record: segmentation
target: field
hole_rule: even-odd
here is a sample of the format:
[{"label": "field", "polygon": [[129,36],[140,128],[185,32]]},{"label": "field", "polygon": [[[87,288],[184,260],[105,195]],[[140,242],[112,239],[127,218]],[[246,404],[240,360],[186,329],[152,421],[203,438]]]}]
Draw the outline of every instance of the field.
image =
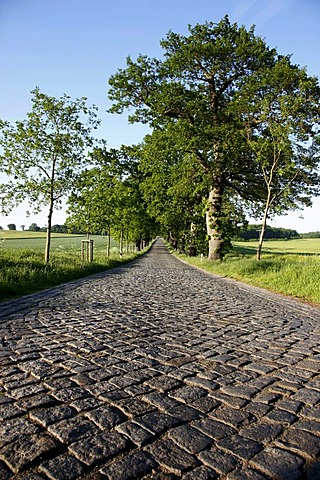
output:
[{"label": "field", "polygon": [[81,247],[81,240],[85,239],[85,236],[77,235],[53,234],[50,261],[49,265],[44,263],[45,232],[0,231],[0,301],[14,298],[79,278],[115,267],[136,257],[137,253],[133,252],[126,254],[120,259],[118,245],[113,239],[111,243],[111,255],[107,258],[107,238],[100,236],[90,236],[94,242],[94,261],[90,263],[82,262],[80,257]]},{"label": "field", "polygon": [[262,259],[257,262],[255,255],[257,246],[257,242],[235,242],[233,250],[227,254],[222,262],[209,262],[206,258],[180,256],[187,262],[205,270],[219,275],[236,279],[252,285],[264,288],[314,304],[320,305],[320,239],[299,239],[286,241],[266,241],[263,247]]},{"label": "field", "polygon": [[[311,254],[320,255],[320,238],[316,238],[314,239],[305,239],[283,240],[273,240],[265,241],[263,245],[262,258],[266,254],[298,254],[302,255]],[[236,250],[235,251],[239,253],[244,253],[255,254],[257,247],[257,242],[251,242],[232,242]]]},{"label": "field", "polygon": [[[13,231],[9,231],[0,231],[0,249],[21,249],[44,250],[45,246],[46,236],[45,232]],[[80,252],[81,246],[81,240],[87,239],[85,235],[80,235],[58,234],[54,233],[52,236],[51,245],[52,251],[77,250]],[[107,237],[95,235],[90,237],[94,242],[95,249],[99,250],[99,251],[107,247]],[[118,247],[118,244],[112,239],[111,247]]]}]

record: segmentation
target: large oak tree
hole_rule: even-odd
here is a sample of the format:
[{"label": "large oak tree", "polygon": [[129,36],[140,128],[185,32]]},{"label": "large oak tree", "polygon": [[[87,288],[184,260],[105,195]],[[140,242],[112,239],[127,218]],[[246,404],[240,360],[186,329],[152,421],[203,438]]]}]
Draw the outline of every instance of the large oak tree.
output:
[{"label": "large oak tree", "polygon": [[197,160],[200,171],[208,178],[206,217],[207,232],[209,240],[209,259],[222,259],[225,240],[225,231],[224,204],[231,190],[248,199],[256,195],[262,182],[248,150],[239,133],[242,127],[240,118],[234,115],[230,107],[234,95],[242,89],[248,78],[265,69],[272,68],[276,61],[276,52],[269,49],[263,40],[254,34],[254,27],[249,30],[232,23],[226,17],[217,24],[207,23],[193,27],[189,26],[189,35],[185,36],[170,32],[161,43],[164,53],[164,59],[153,59],[140,55],[135,62],[128,56],[126,69],[119,71],[109,79],[110,88],[109,97],[113,102],[110,112],[121,113],[126,109],[132,109],[128,120],[148,123],[155,129],[164,129],[170,124],[176,131],[176,140],[182,145],[185,152],[193,154]]}]

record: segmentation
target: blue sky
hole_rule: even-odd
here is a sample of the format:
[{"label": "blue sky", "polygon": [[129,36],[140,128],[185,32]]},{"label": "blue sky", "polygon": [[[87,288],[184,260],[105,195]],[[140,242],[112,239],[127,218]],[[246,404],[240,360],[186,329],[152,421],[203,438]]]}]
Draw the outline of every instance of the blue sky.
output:
[{"label": "blue sky", "polygon": [[[87,96],[89,104],[98,105],[102,124],[97,135],[107,140],[109,147],[118,147],[122,144],[139,143],[147,132],[146,126],[128,124],[126,115],[120,116],[107,114],[106,110],[110,105],[107,98],[108,78],[120,68],[125,67],[125,59],[129,54],[134,58],[140,53],[153,57],[161,56],[160,41],[169,30],[186,34],[188,25],[210,21],[217,22],[228,13],[232,22],[247,26],[256,25],[256,33],[264,38],[270,47],[276,47],[279,53],[292,54],[292,61],[307,68],[308,74],[320,77],[320,0],[160,0],[13,0],[0,0],[0,118],[13,122],[24,118],[31,107],[30,92],[37,85],[44,93],[58,97],[65,93],[73,98]],[[306,209],[303,214],[304,220],[298,219],[301,213],[291,214],[272,222],[279,226],[296,229],[301,232],[320,229],[320,199],[316,199],[313,209]],[[10,223],[30,225],[34,220],[42,227],[46,222],[46,210],[39,216],[26,217],[24,205],[7,217],[0,217],[0,224],[5,228]],[[65,219],[64,211],[54,213],[53,223],[63,223]]]}]

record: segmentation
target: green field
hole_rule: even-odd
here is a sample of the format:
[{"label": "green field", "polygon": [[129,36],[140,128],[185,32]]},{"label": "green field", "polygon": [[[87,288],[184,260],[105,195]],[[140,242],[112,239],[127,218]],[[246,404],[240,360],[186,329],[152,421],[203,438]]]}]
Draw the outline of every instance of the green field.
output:
[{"label": "green field", "polygon": [[234,242],[234,249],[220,262],[211,262],[204,258],[180,255],[182,259],[193,265],[212,273],[231,278],[256,286],[264,288],[308,302],[320,305],[320,239],[299,239],[286,241],[266,241],[263,247],[262,258],[259,262],[255,258],[257,242]]},{"label": "green field", "polygon": [[[264,242],[262,252],[262,259],[265,254],[293,254],[298,255],[311,254],[320,255],[320,238],[315,238],[313,239],[305,239],[283,240],[269,240]],[[257,248],[258,242],[251,242],[233,242],[234,247],[236,252],[241,253],[255,254]]]},{"label": "green field", "polygon": [[[0,231],[0,249],[18,249],[22,248],[27,249],[44,250],[45,246],[46,236],[45,232],[13,231],[9,231]],[[51,245],[52,251],[61,250],[71,250],[78,249],[80,252],[81,246],[81,240],[87,239],[85,235],[59,234],[55,233],[52,236]],[[94,249],[101,250],[107,247],[107,237],[103,236],[93,235],[89,237],[94,241]],[[118,247],[118,244],[112,239],[111,247]]]},{"label": "green field", "polygon": [[81,240],[85,239],[85,236],[77,235],[53,234],[49,265],[44,263],[45,232],[0,231],[0,301],[4,301],[80,278],[118,266],[137,257],[137,252],[132,252],[119,257],[119,246],[113,239],[111,243],[111,256],[107,257],[107,237],[99,236],[90,236],[94,243],[94,261],[91,263],[81,262]]}]

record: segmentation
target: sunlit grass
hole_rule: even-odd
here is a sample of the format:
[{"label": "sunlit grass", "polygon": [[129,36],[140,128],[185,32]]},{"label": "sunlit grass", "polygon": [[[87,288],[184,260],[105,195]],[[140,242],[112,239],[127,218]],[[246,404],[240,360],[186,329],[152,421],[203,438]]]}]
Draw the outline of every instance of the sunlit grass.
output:
[{"label": "sunlit grass", "polygon": [[43,251],[36,249],[32,250],[28,249],[0,249],[0,301],[6,300],[34,292],[80,278],[112,268],[116,267],[137,257],[138,253],[131,253],[124,255],[120,260],[119,255],[116,251],[108,258],[104,250],[102,249],[94,251],[94,261],[91,263],[86,263],[81,261],[79,250],[74,250],[70,247],[67,251],[60,250],[53,250],[51,254],[51,259],[49,264],[45,264],[43,260]]},{"label": "sunlit grass", "polygon": [[[305,239],[303,243],[306,254],[298,254],[293,252],[301,250],[301,243],[294,245],[295,241],[285,242],[268,242],[269,251],[273,251],[273,253],[264,253],[261,260],[257,261],[255,257],[255,250],[254,245],[251,253],[248,253],[247,245],[249,242],[237,244],[231,253],[227,254],[223,261],[215,262],[208,261],[206,258],[181,256],[181,258],[189,263],[212,273],[227,277],[233,278],[249,284],[267,289],[320,305],[320,254],[309,254],[310,250],[319,252],[320,248],[316,251],[316,244],[313,240]],[[290,246],[292,253],[286,254],[286,246]],[[314,239],[318,241],[320,247],[319,239]]]}]

